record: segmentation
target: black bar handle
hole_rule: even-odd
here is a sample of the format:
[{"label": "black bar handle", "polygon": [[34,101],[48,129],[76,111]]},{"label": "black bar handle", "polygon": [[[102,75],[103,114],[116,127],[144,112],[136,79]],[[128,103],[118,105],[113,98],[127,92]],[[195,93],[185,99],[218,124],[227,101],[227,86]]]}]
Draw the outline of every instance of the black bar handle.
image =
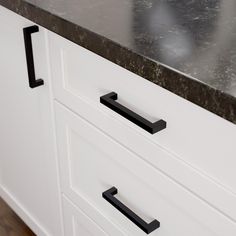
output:
[{"label": "black bar handle", "polygon": [[113,187],[102,193],[103,198],[106,200],[124,215],[147,234],[149,234],[155,230],[160,227],[160,222],[155,219],[151,223],[147,223],[143,220],[131,210],[122,203],[117,199],[113,196],[118,193],[118,192],[117,188]]},{"label": "black bar handle", "polygon": [[44,81],[41,79],[36,79],[35,74],[34,60],[33,55],[33,51],[31,34],[34,33],[39,32],[39,27],[36,25],[28,27],[27,27],[23,29],[24,39],[25,47],[26,59],[28,72],[29,86],[30,88],[34,88],[40,86],[44,84]]},{"label": "black bar handle", "polygon": [[153,123],[147,120],[136,113],[135,113],[129,109],[120,104],[115,101],[116,99],[117,101],[118,97],[117,93],[113,92],[112,92],[100,97],[100,103],[108,107],[122,116],[126,118],[137,125],[142,128],[148,132],[152,134],[154,134],[166,128],[166,122],[163,120],[162,119],[157,121]]}]

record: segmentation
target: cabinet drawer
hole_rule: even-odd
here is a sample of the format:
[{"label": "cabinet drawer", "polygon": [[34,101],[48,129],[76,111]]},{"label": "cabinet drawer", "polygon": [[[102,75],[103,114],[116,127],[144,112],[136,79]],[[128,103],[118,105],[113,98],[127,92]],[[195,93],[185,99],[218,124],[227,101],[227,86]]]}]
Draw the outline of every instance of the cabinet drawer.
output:
[{"label": "cabinet drawer", "polygon": [[[236,126],[209,112],[183,99],[100,57],[93,53],[50,32],[49,37],[51,53],[53,86],[55,98],[62,103],[96,126],[110,136],[162,171],[176,180],[236,221],[236,173],[234,169],[236,162],[236,152],[234,145],[236,138]],[[161,119],[167,122],[167,127],[161,131],[152,135],[107,107],[100,103],[100,97],[111,92],[115,91],[118,95],[118,102],[144,117],[152,122]],[[160,149],[172,155],[159,155]]]},{"label": "cabinet drawer", "polygon": [[80,207],[81,199],[85,199],[88,203],[98,209],[101,214],[111,221],[127,235],[146,235],[143,231],[102,197],[103,193],[114,186],[118,189],[118,193],[115,197],[121,202],[133,211],[142,219],[148,223],[155,219],[160,222],[160,227],[151,233],[154,235],[170,236],[177,235],[185,235],[208,236],[225,235],[232,236],[236,234],[236,226],[234,222],[220,213],[215,209],[184,188],[173,180],[139,158],[132,152],[118,144],[102,132],[61,105],[56,102],[56,120],[60,167],[62,178],[62,191],[76,204]]}]

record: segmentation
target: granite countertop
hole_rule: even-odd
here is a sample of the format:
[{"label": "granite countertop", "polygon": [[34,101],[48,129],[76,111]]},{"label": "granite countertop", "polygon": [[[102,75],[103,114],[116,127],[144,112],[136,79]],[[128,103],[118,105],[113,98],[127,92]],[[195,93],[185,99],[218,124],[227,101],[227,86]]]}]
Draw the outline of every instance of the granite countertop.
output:
[{"label": "granite countertop", "polygon": [[54,32],[96,53],[158,85],[236,124],[236,0],[230,0],[136,0],[49,0],[45,1],[39,0],[0,0],[0,4],[17,13]]}]

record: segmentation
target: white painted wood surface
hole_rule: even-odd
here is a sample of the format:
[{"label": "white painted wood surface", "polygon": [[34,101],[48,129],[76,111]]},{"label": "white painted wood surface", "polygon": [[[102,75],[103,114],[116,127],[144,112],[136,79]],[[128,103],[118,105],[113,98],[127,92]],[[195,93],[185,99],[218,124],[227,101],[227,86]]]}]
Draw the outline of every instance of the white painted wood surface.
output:
[{"label": "white painted wood surface", "polygon": [[52,101],[49,89],[48,61],[47,54],[45,29],[40,27],[40,32],[32,35],[35,62],[36,76],[44,80],[45,85],[34,89],[29,88],[23,37],[23,28],[34,25],[35,24],[2,7],[0,7],[0,69],[1,73],[0,80],[0,105],[1,109],[0,116],[0,194],[16,212],[32,229],[39,236],[43,235],[62,236],[62,225],[57,166],[55,151],[52,111]]},{"label": "white painted wood surface", "polygon": [[95,206],[106,218],[110,220],[122,230],[127,235],[144,235],[146,234],[123,215],[116,210],[112,205],[102,198],[102,193],[113,186],[117,188],[119,192],[117,198],[148,222],[156,219],[161,222],[161,227],[152,233],[152,235],[172,236],[177,235],[185,236],[194,235],[199,236],[236,235],[236,224],[232,221],[218,212],[203,201],[162,173],[157,170],[117,143],[111,138],[107,136],[98,129],[64,107],[57,102],[55,109],[56,113],[57,135],[60,165],[62,180],[62,190],[76,205],[80,206],[81,198],[86,200],[88,204]]}]

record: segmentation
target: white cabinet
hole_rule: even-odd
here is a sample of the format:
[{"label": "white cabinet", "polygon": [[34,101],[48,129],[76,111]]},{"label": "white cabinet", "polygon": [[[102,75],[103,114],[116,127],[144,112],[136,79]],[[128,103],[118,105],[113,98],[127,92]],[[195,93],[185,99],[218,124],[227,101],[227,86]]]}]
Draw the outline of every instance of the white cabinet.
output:
[{"label": "white cabinet", "polygon": [[[83,198],[127,235],[145,235],[107,203],[106,205],[101,197],[102,192],[114,186],[118,188],[120,193],[119,197],[136,211],[150,222],[153,218],[160,219],[161,225],[160,229],[151,234],[164,236],[175,235],[236,235],[236,210],[235,179],[236,175],[234,170],[236,153],[233,143],[236,138],[236,126],[229,122],[195,105],[160,87],[155,85],[101,57],[51,32],[49,32],[49,44],[54,98],[79,115],[72,115],[59,105],[56,109],[59,158],[62,180],[62,192],[79,207]],[[109,105],[114,104],[119,104],[153,122],[163,118],[167,123],[167,127],[154,135],[147,132],[130,121],[122,111],[123,116]],[[107,107],[102,104],[100,98],[112,92],[118,93],[118,99],[114,98]],[[121,151],[125,147],[127,151]],[[93,219],[98,222],[97,218]]]},{"label": "white cabinet", "polygon": [[[203,235],[207,236],[236,235],[236,188],[235,175],[236,154],[234,143],[236,136],[236,126],[229,122],[155,85],[101,57],[47,30],[0,6],[0,167],[0,194],[17,213],[32,229],[38,236],[87,236],[91,235],[134,236],[146,235],[137,225],[137,220],[127,215],[127,208],[132,209],[138,217],[147,223],[157,219],[162,225],[150,234],[158,236],[172,236]],[[101,104],[100,97],[115,91],[119,98],[110,98],[112,104],[118,105],[132,113],[151,123],[161,119],[167,122],[167,126],[154,135],[148,133],[125,115],[108,105]],[[113,203],[103,194],[114,186],[119,190],[118,194],[113,194]],[[23,28],[31,29],[28,33],[23,36]],[[120,203],[128,207],[118,210]],[[50,79],[50,70],[52,77],[52,83]]]},{"label": "white cabinet", "polygon": [[61,212],[60,208],[58,176],[54,141],[52,107],[51,105],[47,55],[46,44],[46,30],[40,27],[38,33],[32,34],[33,48],[34,50],[33,55],[35,62],[35,69],[36,77],[44,79],[44,85],[33,89],[29,87],[23,32],[23,28],[34,25],[35,24],[0,6],[0,105],[0,194],[32,229],[38,235],[53,235],[58,236],[62,235]]}]

